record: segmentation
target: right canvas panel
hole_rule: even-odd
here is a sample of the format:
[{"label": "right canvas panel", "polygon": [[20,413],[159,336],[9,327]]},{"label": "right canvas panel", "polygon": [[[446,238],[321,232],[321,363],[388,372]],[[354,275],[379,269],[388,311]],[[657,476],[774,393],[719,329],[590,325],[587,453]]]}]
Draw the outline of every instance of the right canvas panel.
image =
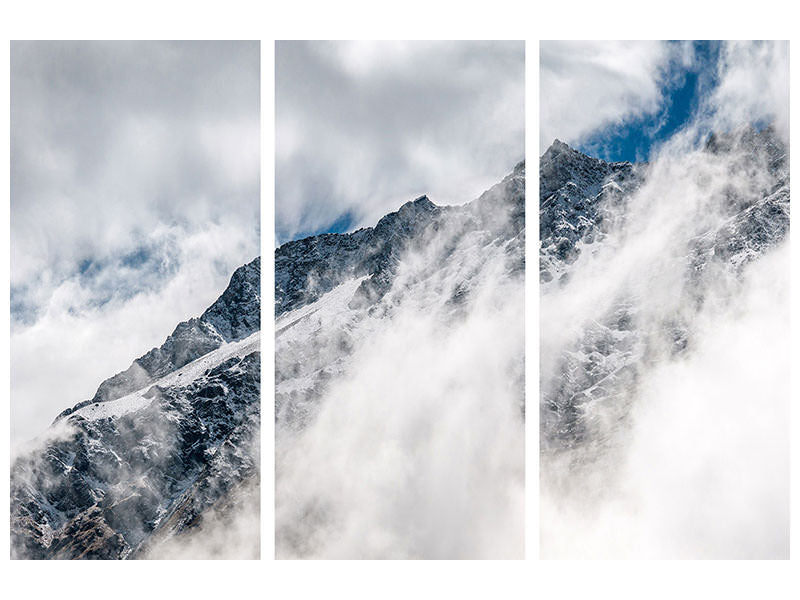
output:
[{"label": "right canvas panel", "polygon": [[604,42],[542,42],[540,46],[540,549],[542,558],[789,558],[790,327],[789,176],[789,42]]}]

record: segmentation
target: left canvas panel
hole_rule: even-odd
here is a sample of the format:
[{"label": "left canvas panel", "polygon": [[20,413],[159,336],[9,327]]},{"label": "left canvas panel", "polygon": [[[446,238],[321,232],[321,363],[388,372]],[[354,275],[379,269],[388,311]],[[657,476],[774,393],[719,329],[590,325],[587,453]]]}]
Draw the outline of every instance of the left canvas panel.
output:
[{"label": "left canvas panel", "polygon": [[260,310],[260,51],[258,42],[11,42],[11,557],[20,559],[259,558]]}]

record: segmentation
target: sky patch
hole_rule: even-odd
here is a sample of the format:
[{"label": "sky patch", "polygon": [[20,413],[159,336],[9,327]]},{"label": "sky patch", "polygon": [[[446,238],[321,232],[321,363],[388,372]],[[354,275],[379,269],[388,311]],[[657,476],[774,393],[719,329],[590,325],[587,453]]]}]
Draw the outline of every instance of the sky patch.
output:
[{"label": "sky patch", "polygon": [[700,133],[692,143],[701,143],[712,133],[750,125],[758,129],[774,123],[779,131],[788,131],[788,70],[788,42],[731,42],[709,41],[619,42],[606,41],[578,42],[545,41],[540,46],[540,155],[557,138],[587,154],[609,161],[648,162],[669,142],[684,132]]}]

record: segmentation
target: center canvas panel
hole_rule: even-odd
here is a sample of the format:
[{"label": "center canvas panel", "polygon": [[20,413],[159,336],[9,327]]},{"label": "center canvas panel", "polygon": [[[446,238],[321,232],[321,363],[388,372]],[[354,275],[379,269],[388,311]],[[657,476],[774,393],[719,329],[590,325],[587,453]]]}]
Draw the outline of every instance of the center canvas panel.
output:
[{"label": "center canvas panel", "polygon": [[524,558],[524,284],[525,262],[524,49],[523,42],[280,42],[276,43],[275,453],[276,554],[278,558]]}]

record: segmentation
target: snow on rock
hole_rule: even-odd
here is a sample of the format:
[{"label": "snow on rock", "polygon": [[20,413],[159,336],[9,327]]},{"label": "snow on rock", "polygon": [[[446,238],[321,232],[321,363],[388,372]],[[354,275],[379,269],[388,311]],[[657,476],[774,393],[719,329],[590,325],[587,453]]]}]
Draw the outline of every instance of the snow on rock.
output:
[{"label": "snow on rock", "polygon": [[[166,547],[173,556],[181,546],[203,558],[211,548],[226,544],[219,538],[227,530],[240,530],[239,519],[257,516],[259,465],[260,394],[260,259],[238,268],[223,294],[202,316],[181,323],[162,345],[136,360],[130,369],[102,383],[95,397],[61,413],[49,430],[19,452],[11,468],[11,551],[14,558],[118,559],[162,556]],[[228,548],[227,557],[256,557],[246,553],[258,548],[257,522],[244,549]],[[204,541],[204,519],[214,523],[212,540]],[[244,543],[240,535],[234,545]]]},{"label": "snow on rock", "polygon": [[173,372],[153,382],[149,383],[147,387],[118,399],[95,403],[83,407],[72,413],[72,416],[77,416],[89,420],[117,417],[139,410],[149,405],[155,394],[153,387],[163,388],[184,385],[194,381],[206,372],[233,357],[243,357],[259,350],[260,346],[260,330],[240,341],[227,343]]}]

